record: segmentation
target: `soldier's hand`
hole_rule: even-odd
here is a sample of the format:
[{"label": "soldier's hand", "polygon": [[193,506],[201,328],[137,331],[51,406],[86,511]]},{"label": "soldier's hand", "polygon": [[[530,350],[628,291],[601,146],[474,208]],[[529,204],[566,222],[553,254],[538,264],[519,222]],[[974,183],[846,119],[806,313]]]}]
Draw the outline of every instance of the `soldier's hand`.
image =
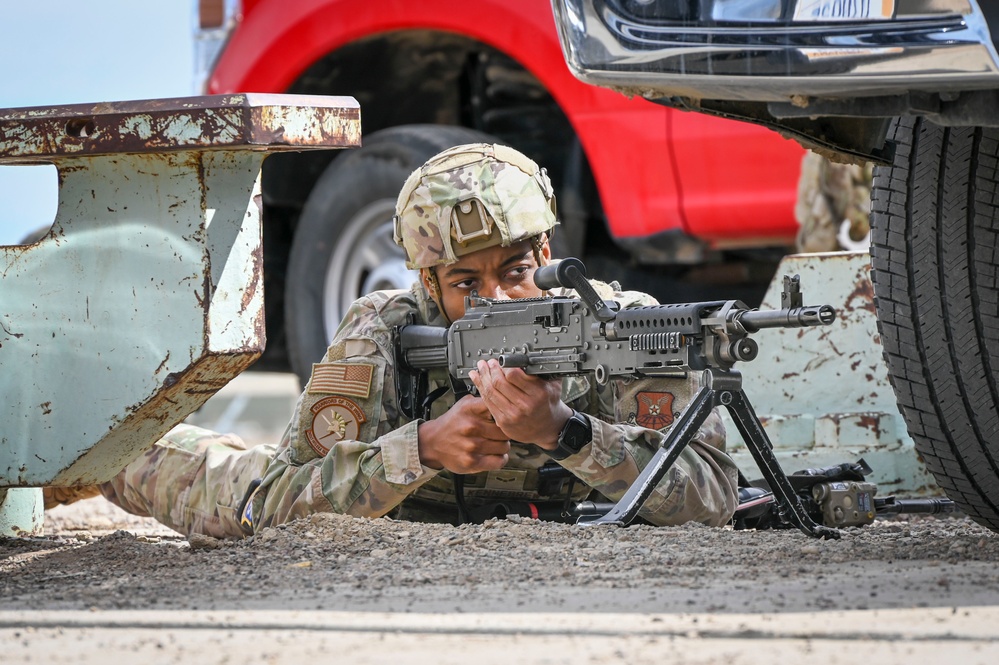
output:
[{"label": "soldier's hand", "polygon": [[510,439],[526,443],[531,443],[550,450],[556,447],[559,433],[572,413],[572,409],[561,401],[561,379],[546,379],[530,375],[518,368],[502,368],[495,359],[479,361],[476,370],[469,371],[469,377],[478,388],[480,396],[492,415],[496,423]]},{"label": "soldier's hand", "polygon": [[440,417],[420,424],[418,430],[418,443],[421,462],[428,467],[447,470],[456,473],[473,473],[503,468],[508,460],[510,447],[509,438],[493,420],[489,410],[481,398],[466,395]]}]

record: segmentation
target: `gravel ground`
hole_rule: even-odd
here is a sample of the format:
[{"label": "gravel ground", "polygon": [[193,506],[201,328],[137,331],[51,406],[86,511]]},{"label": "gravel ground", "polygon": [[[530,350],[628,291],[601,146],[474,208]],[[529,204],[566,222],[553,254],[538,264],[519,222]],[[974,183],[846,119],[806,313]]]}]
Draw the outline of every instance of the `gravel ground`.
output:
[{"label": "gravel ground", "polygon": [[677,528],[631,527],[584,527],[509,519],[459,527],[320,515],[274,528],[242,541],[183,538],[149,520],[130,517],[98,498],[48,512],[45,538],[0,539],[0,593],[9,609],[30,610],[324,609],[405,612],[778,612],[999,605],[999,536],[962,517],[879,521],[865,528],[845,530],[841,540],[814,540],[796,531],[736,531],[691,525]]}]

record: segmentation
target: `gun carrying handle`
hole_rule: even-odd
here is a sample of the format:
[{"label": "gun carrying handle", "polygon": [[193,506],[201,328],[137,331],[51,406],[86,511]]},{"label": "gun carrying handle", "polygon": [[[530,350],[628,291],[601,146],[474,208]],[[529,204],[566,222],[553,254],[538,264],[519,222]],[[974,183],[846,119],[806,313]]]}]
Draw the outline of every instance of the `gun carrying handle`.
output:
[{"label": "gun carrying handle", "polygon": [[575,262],[581,265],[583,264],[577,259],[570,257],[548,265],[539,267],[535,270],[533,278],[536,286],[543,290],[549,290],[564,286],[559,270],[568,263]]},{"label": "gun carrying handle", "polygon": [[558,287],[570,288],[575,290],[597,319],[601,321],[608,321],[614,318],[614,312],[610,307],[596,292],[589,283],[586,277],[586,270],[584,264],[577,258],[569,257],[547,266],[539,267],[534,274],[534,283],[543,290],[549,290]]}]

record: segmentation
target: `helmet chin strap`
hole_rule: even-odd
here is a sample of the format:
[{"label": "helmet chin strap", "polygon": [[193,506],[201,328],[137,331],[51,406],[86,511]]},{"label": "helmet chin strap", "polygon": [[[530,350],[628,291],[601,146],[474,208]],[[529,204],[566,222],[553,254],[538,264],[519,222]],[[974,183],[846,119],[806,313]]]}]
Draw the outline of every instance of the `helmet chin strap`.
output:
[{"label": "helmet chin strap", "polygon": [[437,306],[447,325],[452,324],[443,305],[439,284],[436,274],[433,268],[420,268],[421,280],[431,299]]},{"label": "helmet chin strap", "polygon": [[[535,258],[538,266],[542,267],[549,264],[549,260],[546,259],[542,252],[543,248],[548,241],[548,234],[538,234],[531,239],[533,252]],[[546,290],[543,292],[545,296],[550,296],[550,292]]]}]

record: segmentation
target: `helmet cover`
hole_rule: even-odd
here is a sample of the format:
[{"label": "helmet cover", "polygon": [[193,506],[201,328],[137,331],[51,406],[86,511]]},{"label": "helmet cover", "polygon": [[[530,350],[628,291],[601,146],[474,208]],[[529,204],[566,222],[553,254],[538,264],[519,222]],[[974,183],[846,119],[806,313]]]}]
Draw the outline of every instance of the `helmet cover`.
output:
[{"label": "helmet cover", "polygon": [[439,153],[410,175],[399,194],[394,221],[394,240],[405,249],[408,269],[418,269],[454,263],[461,256],[495,245],[507,246],[549,231],[556,225],[554,192],[546,171],[520,152],[507,146],[478,143],[457,146]]}]

